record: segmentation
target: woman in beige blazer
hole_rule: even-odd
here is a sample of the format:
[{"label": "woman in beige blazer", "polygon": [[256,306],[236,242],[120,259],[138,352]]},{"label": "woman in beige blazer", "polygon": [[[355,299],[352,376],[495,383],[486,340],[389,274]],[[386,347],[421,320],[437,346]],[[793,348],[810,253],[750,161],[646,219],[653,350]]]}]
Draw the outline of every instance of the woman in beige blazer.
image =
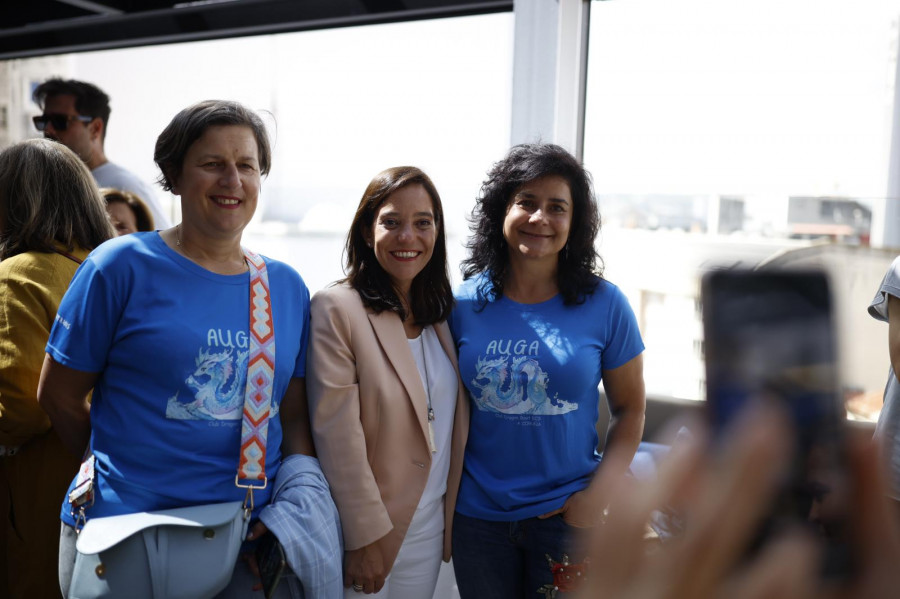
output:
[{"label": "woman in beige blazer", "polygon": [[345,549],[344,576],[347,598],[359,593],[378,593],[378,597],[421,599],[432,596],[441,561],[450,558],[450,531],[467,433],[469,408],[458,373],[454,346],[446,322],[453,303],[447,268],[443,212],[437,191],[425,172],[413,167],[394,167],[375,176],[364,193],[348,235],[346,247],[346,279],[316,294],[312,301],[307,377],[314,441],[341,517]]}]

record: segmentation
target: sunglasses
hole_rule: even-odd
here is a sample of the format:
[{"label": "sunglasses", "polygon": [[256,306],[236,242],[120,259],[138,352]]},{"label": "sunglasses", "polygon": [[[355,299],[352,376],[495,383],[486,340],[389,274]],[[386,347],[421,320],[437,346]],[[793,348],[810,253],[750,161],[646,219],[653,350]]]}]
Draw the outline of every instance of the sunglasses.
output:
[{"label": "sunglasses", "polygon": [[72,116],[63,114],[45,114],[40,116],[36,116],[32,119],[35,127],[40,132],[44,131],[48,123],[57,131],[63,131],[67,129],[70,122],[79,121],[86,123],[91,122],[95,117],[76,115]]}]

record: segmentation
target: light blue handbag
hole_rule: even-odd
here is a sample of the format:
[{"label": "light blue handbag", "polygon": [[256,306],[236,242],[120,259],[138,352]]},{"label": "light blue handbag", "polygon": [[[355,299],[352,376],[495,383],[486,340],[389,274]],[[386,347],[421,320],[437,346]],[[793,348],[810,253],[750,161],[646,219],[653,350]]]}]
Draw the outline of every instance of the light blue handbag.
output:
[{"label": "light blue handbag", "polygon": [[89,519],[79,535],[76,544],[76,559],[69,594],[70,599],[120,598],[137,599],[201,599],[214,597],[229,584],[249,520],[249,510],[245,510],[241,501]]}]

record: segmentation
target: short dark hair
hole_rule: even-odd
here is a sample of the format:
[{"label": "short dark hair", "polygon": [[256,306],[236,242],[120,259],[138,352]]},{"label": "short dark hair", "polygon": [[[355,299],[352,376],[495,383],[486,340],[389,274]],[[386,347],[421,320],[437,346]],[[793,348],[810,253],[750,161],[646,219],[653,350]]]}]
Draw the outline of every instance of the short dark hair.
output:
[{"label": "short dark hair", "polygon": [[375,176],[368,185],[360,201],[348,234],[345,249],[345,282],[356,289],[365,305],[376,312],[388,310],[397,313],[403,321],[407,318],[407,313],[391,283],[389,276],[378,261],[374,251],[366,242],[367,234],[371,232],[378,210],[391,194],[407,186],[418,184],[422,186],[431,198],[435,217],[436,239],[431,259],[412,282],[410,290],[410,305],[416,324],[425,325],[443,321],[448,318],[453,307],[453,299],[447,264],[447,250],[443,211],[440,197],[431,179],[420,169],[410,166],[388,168]]},{"label": "short dark hair", "polygon": [[137,231],[144,232],[155,230],[155,223],[152,215],[149,209],[142,199],[137,194],[114,188],[101,188],[100,193],[107,205],[114,203],[121,203],[126,205],[133,213],[135,217]]},{"label": "short dark hair", "polygon": [[271,147],[265,126],[261,118],[253,111],[235,101],[207,100],[188,107],[180,111],[165,128],[156,141],[154,159],[161,172],[158,181],[166,191],[172,191],[181,174],[185,157],[191,145],[201,137],[210,126],[245,126],[251,129],[257,142],[259,158],[260,171],[263,176],[269,173],[271,162]]},{"label": "short dark hair", "polygon": [[572,221],[566,245],[559,255],[557,283],[565,305],[581,304],[593,293],[602,277],[603,263],[594,245],[601,223],[591,177],[575,157],[558,145],[543,143],[514,145],[504,159],[494,164],[483,184],[470,219],[471,236],[466,245],[470,255],[461,263],[465,280],[482,273],[487,277],[478,290],[478,296],[482,303],[503,296],[503,282],[509,269],[509,258],[507,244],[503,235],[503,225],[509,205],[516,192],[522,185],[546,176],[560,176],[568,182],[573,202]]},{"label": "short dark hair", "polygon": [[43,110],[47,98],[62,95],[71,95],[75,97],[75,109],[81,115],[96,118],[100,118],[103,124],[103,134],[101,138],[105,139],[111,109],[109,103],[109,96],[99,88],[93,84],[76,80],[65,80],[61,78],[52,78],[45,81],[36,87],[32,95],[33,101]]},{"label": "short dark hair", "polygon": [[58,242],[69,252],[78,247],[89,251],[115,235],[93,177],[83,161],[67,147],[49,139],[35,138],[18,143],[0,152],[0,224],[0,261],[28,251],[52,252]]}]

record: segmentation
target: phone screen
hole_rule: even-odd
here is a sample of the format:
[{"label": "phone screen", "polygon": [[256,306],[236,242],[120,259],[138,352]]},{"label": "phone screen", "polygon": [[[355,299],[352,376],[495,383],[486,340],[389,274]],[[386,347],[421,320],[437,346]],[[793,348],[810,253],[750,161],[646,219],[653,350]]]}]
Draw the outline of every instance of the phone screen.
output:
[{"label": "phone screen", "polygon": [[269,532],[262,537],[258,543],[255,553],[265,596],[268,599],[272,596],[279,583],[287,565],[283,547],[273,533]]},{"label": "phone screen", "polygon": [[824,542],[823,573],[827,578],[844,578],[851,572],[849,533],[849,480],[844,449],[845,415],[838,376],[837,349],[829,279],[820,271],[761,271],[717,271],[706,274],[702,283],[702,294],[707,385],[707,413],[716,438],[728,433],[730,423],[750,402],[772,402],[782,407],[790,419],[794,434],[793,453],[783,458],[791,463],[771,510],[753,544],[751,553],[782,527],[799,524],[812,530]]}]

